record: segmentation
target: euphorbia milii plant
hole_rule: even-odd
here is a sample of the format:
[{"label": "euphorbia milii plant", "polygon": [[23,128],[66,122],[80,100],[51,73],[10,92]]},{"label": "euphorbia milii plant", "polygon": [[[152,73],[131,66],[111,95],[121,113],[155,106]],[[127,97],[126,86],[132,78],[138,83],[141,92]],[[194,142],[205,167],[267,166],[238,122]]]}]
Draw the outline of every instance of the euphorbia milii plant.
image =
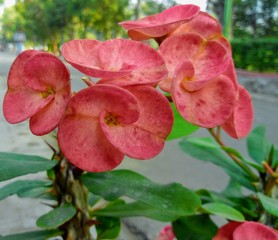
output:
[{"label": "euphorbia milii plant", "polygon": [[[45,230],[25,234],[13,235],[11,239],[43,239],[60,235],[63,239],[79,239],[86,240],[117,239],[122,217],[141,216],[173,224],[167,226],[159,233],[153,234],[160,240],[186,240],[190,239],[219,240],[277,240],[277,228],[278,202],[272,197],[276,195],[278,165],[275,147],[265,140],[265,132],[261,127],[250,132],[254,116],[251,95],[237,81],[231,46],[223,35],[218,21],[194,5],[189,4],[172,7],[162,12],[136,20],[124,21],[120,23],[128,32],[130,39],[111,39],[104,41],[93,39],[75,39],[64,43],[61,48],[61,58],[46,52],[28,50],[17,56],[9,71],[7,91],[3,103],[3,113],[9,123],[18,123],[30,119],[30,130],[37,135],[47,135],[44,139],[53,151],[51,161],[39,157],[8,153],[0,153],[0,182],[22,175],[47,170],[48,181],[17,181],[0,189],[0,200],[12,194],[50,199],[56,202],[46,203],[54,209],[38,218],[37,225]],[[209,161],[223,168],[230,178],[228,188],[219,193],[205,189],[191,190],[178,183],[162,184],[156,183],[135,172],[118,168],[125,157],[141,160],[152,159],[162,152],[167,140],[183,137],[199,128],[206,128],[214,139],[206,138],[184,138],[180,143],[180,148],[195,158]],[[247,159],[236,150],[226,146],[221,136],[221,128],[233,138],[247,137],[248,152],[254,161]],[[84,89],[73,93],[70,88],[71,74],[67,66],[75,68],[84,74]],[[231,222],[219,229],[209,215],[217,215]],[[157,50],[147,40],[154,38],[159,45]],[[171,153],[171,164],[176,165],[175,153]],[[94,239],[91,232],[93,226],[97,235]],[[247,188],[247,196],[240,188]],[[137,161],[138,166],[143,161]]]}]

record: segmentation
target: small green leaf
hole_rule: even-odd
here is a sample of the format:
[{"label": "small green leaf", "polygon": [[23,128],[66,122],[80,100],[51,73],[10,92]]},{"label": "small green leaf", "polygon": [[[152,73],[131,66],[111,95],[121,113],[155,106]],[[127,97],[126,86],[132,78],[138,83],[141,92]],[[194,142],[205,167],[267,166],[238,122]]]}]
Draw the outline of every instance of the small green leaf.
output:
[{"label": "small green leaf", "polygon": [[37,156],[19,154],[11,153],[0,152],[0,181],[3,181],[16,177],[32,173],[36,173],[38,172],[47,170],[54,167],[58,162],[53,160],[51,160]]},{"label": "small green leaf", "polygon": [[278,217],[278,200],[276,199],[265,196],[264,194],[259,193],[257,194],[260,201],[266,211],[275,216]]},{"label": "small green leaf", "polygon": [[259,126],[252,130],[252,132],[248,135],[247,140],[247,145],[248,153],[257,163],[261,164],[265,159],[265,158],[268,154],[270,147],[270,145],[266,138],[266,130],[265,126]]},{"label": "small green leaf", "polygon": [[225,204],[217,202],[210,202],[212,203],[207,203],[202,205],[201,208],[202,209],[206,212],[211,214],[220,216],[230,220],[239,221],[244,221],[244,217],[240,212],[233,208]]},{"label": "small green leaf", "polygon": [[5,187],[0,188],[0,200],[1,200],[13,194],[17,194],[22,193],[26,191],[28,191],[38,187],[42,187],[49,186],[51,183],[51,181],[32,180],[20,180],[13,182],[4,186]]},{"label": "small green leaf", "polygon": [[95,211],[91,213],[91,216],[98,216],[125,217],[130,217],[141,216],[153,219],[164,222],[171,222],[177,219],[180,216],[170,214],[162,211],[149,205],[145,204],[141,202],[135,202],[126,204],[123,202],[119,204],[110,205],[105,208]]},{"label": "small green leaf", "polygon": [[180,216],[194,214],[197,210],[201,203],[200,199],[197,194],[177,183],[173,183],[164,185],[158,184],[151,181],[140,174],[127,170],[117,170],[113,171],[100,173],[88,173],[82,176],[83,184],[93,193],[101,196],[107,200],[112,201],[117,199],[122,196],[128,197],[137,201],[142,202],[168,214]]},{"label": "small green leaf", "polygon": [[[49,199],[48,191],[49,193],[51,188],[47,187],[36,187],[38,188],[34,188],[26,191],[20,191],[17,195],[21,198],[38,198]],[[54,196],[52,196],[51,200],[55,200]],[[45,197],[47,194],[47,198]]]},{"label": "small green leaf", "polygon": [[119,218],[111,217],[97,217],[96,222],[97,220],[98,224],[96,224],[97,238],[97,240],[106,239],[116,239],[118,236],[120,232],[121,227],[121,223]]},{"label": "small green leaf", "polygon": [[193,216],[183,217],[173,222],[173,229],[177,240],[211,240],[216,234],[218,228],[217,227],[212,221],[208,215],[202,214],[204,215],[197,215]]},{"label": "small green leaf", "polygon": [[70,204],[66,204],[64,205],[54,209],[51,211],[43,215],[38,219],[36,223],[38,227],[44,228],[47,229],[54,229],[60,226],[71,219],[76,213],[76,209]]},{"label": "small green leaf", "polygon": [[[191,156],[197,159],[210,162],[222,168],[230,175],[232,175],[229,173],[233,173],[238,175],[242,178],[250,178],[246,174],[244,170],[242,169],[235,163],[229,158],[223,154],[223,151],[220,146],[216,143],[210,138],[189,138],[181,141],[180,144],[181,149]],[[234,175],[230,176],[234,178]]]},{"label": "small green leaf", "polygon": [[37,231],[21,233],[4,236],[0,236],[0,240],[41,240],[59,236],[63,234],[64,233],[58,230],[43,230],[41,231]]},{"label": "small green leaf", "polygon": [[167,140],[171,140],[186,136],[198,130],[199,128],[198,126],[191,124],[188,122],[180,115],[175,106],[172,102],[171,105],[174,115],[174,122],[172,130],[170,134],[167,138]]}]

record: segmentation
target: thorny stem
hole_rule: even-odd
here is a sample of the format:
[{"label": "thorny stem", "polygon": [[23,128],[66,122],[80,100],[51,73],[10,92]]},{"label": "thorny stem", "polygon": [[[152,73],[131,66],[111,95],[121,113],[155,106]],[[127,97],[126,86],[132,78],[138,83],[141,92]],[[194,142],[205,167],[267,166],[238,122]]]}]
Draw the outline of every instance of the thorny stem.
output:
[{"label": "thorny stem", "polygon": [[[238,165],[246,172],[255,180],[259,180],[258,176],[252,172],[248,166],[233,154],[227,151],[225,151],[228,156]],[[219,145],[223,147],[227,147],[223,142],[221,139],[219,133],[220,135],[219,129],[217,135],[214,131],[214,129],[208,129],[208,130],[213,137],[218,143]]]},{"label": "thorny stem", "polygon": [[70,203],[76,208],[77,212],[73,218],[59,228],[65,233],[62,236],[64,240],[93,240],[93,239],[90,233],[90,220],[88,211],[87,198],[87,191],[78,177],[81,175],[80,171],[68,162],[61,154],[59,155],[56,154],[54,158],[59,159],[59,163],[54,169],[55,175],[55,179],[53,184],[54,190],[57,196],[58,206],[62,206],[65,204]]}]

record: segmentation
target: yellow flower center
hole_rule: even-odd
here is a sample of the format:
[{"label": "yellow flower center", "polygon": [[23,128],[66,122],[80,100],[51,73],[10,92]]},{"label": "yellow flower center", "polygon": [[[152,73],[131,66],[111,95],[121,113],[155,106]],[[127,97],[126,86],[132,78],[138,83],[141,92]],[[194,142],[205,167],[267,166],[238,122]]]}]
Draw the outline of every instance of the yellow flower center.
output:
[{"label": "yellow flower center", "polygon": [[107,125],[111,127],[116,126],[120,123],[119,122],[117,116],[114,114],[109,112],[107,113],[106,114],[104,118],[104,121]]},{"label": "yellow flower center", "polygon": [[41,92],[43,98],[46,98],[51,95],[55,94],[55,92],[53,88],[49,87],[45,90],[46,91]]}]

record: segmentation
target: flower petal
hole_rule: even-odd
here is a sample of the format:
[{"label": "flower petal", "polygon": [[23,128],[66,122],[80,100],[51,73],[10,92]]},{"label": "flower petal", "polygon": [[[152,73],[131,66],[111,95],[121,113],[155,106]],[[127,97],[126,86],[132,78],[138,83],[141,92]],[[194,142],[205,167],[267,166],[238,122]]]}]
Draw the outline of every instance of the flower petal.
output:
[{"label": "flower petal", "polygon": [[172,94],[174,102],[177,108],[180,113],[188,122],[207,128],[212,128],[219,125],[223,124],[228,119],[232,112],[234,107],[235,101],[235,93],[232,81],[228,77],[221,75],[213,79],[197,91],[191,92],[186,91],[181,83],[182,83],[184,77],[183,68],[177,69],[176,79],[175,77],[173,84],[173,90]]},{"label": "flower petal", "polygon": [[26,50],[17,56],[10,69],[8,77],[8,88],[10,89],[14,89],[25,88],[25,84],[22,76],[24,75],[23,72],[25,63],[34,55],[39,53],[39,51],[33,50]]},{"label": "flower petal", "polygon": [[272,229],[269,227],[257,222],[244,222],[243,224],[236,228],[233,234],[233,240],[253,240],[257,239],[264,240],[277,240],[278,238],[278,233],[273,229]]},{"label": "flower petal", "polygon": [[183,24],[179,27],[173,32],[169,35],[178,35],[191,32],[192,33],[196,33],[200,35],[206,39],[212,39],[222,34],[221,26],[219,22],[213,17],[208,14],[208,13],[200,11],[198,15],[194,17],[191,21],[188,22]]},{"label": "flower petal", "polygon": [[121,22],[120,25],[128,30],[128,34],[131,39],[138,40],[145,40],[154,37],[159,37],[171,32],[179,26],[184,23],[191,20],[199,11],[199,7],[195,5],[187,4],[189,5],[181,5],[172,7],[160,13],[143,18],[138,20]]},{"label": "flower petal", "polygon": [[232,137],[235,138],[243,138],[247,136],[251,130],[252,128],[252,124],[254,116],[254,113],[252,104],[252,100],[250,95],[246,89],[239,85],[238,87],[239,91],[238,90],[239,95],[235,106],[232,114],[228,120],[223,124],[221,126],[225,131],[227,133]]},{"label": "flower petal", "polygon": [[233,237],[233,233],[237,227],[238,227],[244,223],[240,222],[238,222],[232,221],[224,225],[220,228],[219,229],[216,236],[212,239],[215,240],[234,240]]},{"label": "flower petal", "polygon": [[80,115],[68,115],[59,123],[58,138],[59,146],[66,157],[70,162],[79,168],[86,171],[93,172],[98,172],[107,171],[112,169],[119,165],[123,159],[124,155],[111,145],[101,130],[99,126],[98,119]]},{"label": "flower petal", "polygon": [[109,141],[121,151],[130,157],[138,159],[148,159],[157,155],[163,148],[165,140],[171,131],[173,122],[173,114],[168,101],[163,95],[153,88],[149,86],[135,86],[126,88],[136,96],[140,109],[140,117],[135,123],[129,124],[118,124],[120,125],[108,127],[101,119],[101,127]]},{"label": "flower petal", "polygon": [[60,59],[55,56],[55,55],[43,52],[40,52],[33,56],[28,60],[24,66],[24,81],[28,87],[35,90],[44,91],[48,90],[50,87],[55,92],[69,86],[70,74],[69,70],[67,68]]},{"label": "flower petal", "polygon": [[[103,70],[99,64],[98,57],[98,47],[103,43],[97,40],[87,40],[84,39],[80,40],[72,40],[63,44],[61,50],[62,54],[66,61],[70,63],[74,67],[84,74],[98,78],[106,77],[110,77],[116,75],[115,71],[111,71]],[[128,71],[118,71],[118,77],[128,74],[130,70]]]},{"label": "flower petal", "polygon": [[167,71],[165,63],[162,57],[158,54],[156,50],[147,45],[140,42],[130,40],[122,39],[112,39],[104,42],[99,48],[98,55],[99,53],[99,61],[105,70],[109,70],[113,69],[116,71],[130,71],[130,73],[120,78],[114,77],[103,77],[102,83],[107,83],[122,86],[141,84],[149,84],[156,83],[163,79],[167,76]]},{"label": "flower petal", "polygon": [[53,100],[46,106],[30,118],[30,129],[33,134],[38,135],[42,135],[46,134],[50,132],[56,128],[64,113],[68,102],[71,96],[70,87],[67,88],[69,89],[65,89],[61,92],[56,93],[56,94]]},{"label": "flower petal", "polygon": [[48,96],[47,98],[43,98],[40,92],[34,91],[30,89],[19,89],[18,91],[14,90],[8,90],[4,98],[3,107],[3,112],[6,119],[9,123],[18,123],[24,121],[33,115],[40,110],[45,106],[52,100],[54,96]]}]

